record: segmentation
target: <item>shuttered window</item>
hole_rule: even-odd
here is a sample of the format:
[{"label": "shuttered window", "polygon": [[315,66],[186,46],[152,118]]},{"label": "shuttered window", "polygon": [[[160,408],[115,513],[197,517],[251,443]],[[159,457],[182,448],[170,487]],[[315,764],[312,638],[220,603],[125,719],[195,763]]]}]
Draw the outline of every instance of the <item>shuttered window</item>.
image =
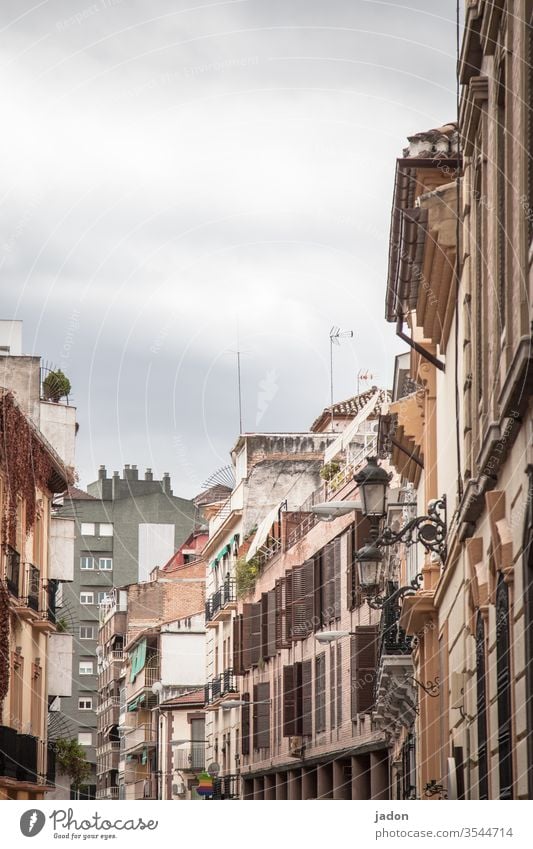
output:
[{"label": "shuttered window", "polygon": [[270,684],[267,682],[254,685],[253,696],[254,703],[253,708],[253,743],[254,749],[270,748],[270,704],[268,703],[270,699]]},{"label": "shuttered window", "polygon": [[302,734],[302,663],[299,662],[292,665],[283,667],[283,736],[297,736]]},{"label": "shuttered window", "polygon": [[333,542],[333,612],[332,619],[338,619],[341,614],[341,538],[339,535]]},{"label": "shuttered window", "polygon": [[323,550],[322,555],[322,604],[321,619],[323,624],[328,624],[333,620],[334,606],[334,556],[333,543],[328,543]]},{"label": "shuttered window", "polygon": [[337,725],[339,728],[342,724],[343,718],[343,708],[342,704],[343,690],[342,659],[342,647],[339,641],[336,647],[337,686]]},{"label": "shuttered window", "polygon": [[243,668],[247,669],[258,664],[261,656],[261,634],[262,612],[261,603],[249,604],[247,603],[243,605],[242,647]]},{"label": "shuttered window", "polygon": [[239,675],[244,673],[243,658],[243,617],[241,613],[235,616],[233,623],[233,668],[234,674]]},{"label": "shuttered window", "polygon": [[335,645],[331,644],[329,654],[329,675],[330,679],[329,694],[330,718],[330,728],[334,729],[336,725],[336,700],[337,696],[336,683],[335,647]]},{"label": "shuttered window", "polygon": [[[242,705],[241,712],[241,750],[243,755],[250,755],[250,704]],[[249,702],[250,698],[248,693],[244,693],[242,696],[242,701]]]},{"label": "shuttered window", "polygon": [[277,580],[275,586],[275,631],[276,647],[279,648],[289,647],[291,643],[292,615],[292,571],[286,573],[285,577]]},{"label": "shuttered window", "polygon": [[315,657],[315,733],[317,734],[326,730],[326,674],[325,651]]},{"label": "shuttered window", "polygon": [[359,626],[356,630],[355,636],[351,637],[351,716],[352,720],[356,720],[359,713],[366,712],[372,708],[374,700],[374,689],[376,673],[377,653],[377,645],[378,639],[376,626]]},{"label": "shuttered window", "polygon": [[313,730],[313,715],[312,664],[311,660],[302,661],[302,727],[301,731],[302,735],[312,736]]},{"label": "shuttered window", "polygon": [[264,658],[273,657],[276,653],[276,597],[275,590],[272,591],[262,594],[261,603],[261,647],[260,656]]},{"label": "shuttered window", "polygon": [[303,639],[313,631],[314,623],[314,560],[309,560],[300,566],[294,567],[292,574],[292,626],[291,635],[293,640]]}]

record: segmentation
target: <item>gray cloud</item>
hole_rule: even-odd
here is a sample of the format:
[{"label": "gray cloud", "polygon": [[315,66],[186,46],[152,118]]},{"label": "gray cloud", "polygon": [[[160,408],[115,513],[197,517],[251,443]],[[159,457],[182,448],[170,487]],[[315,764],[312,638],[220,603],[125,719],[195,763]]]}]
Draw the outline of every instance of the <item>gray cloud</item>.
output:
[{"label": "gray cloud", "polygon": [[332,323],[352,328],[356,339],[336,352],[336,396],[352,394],[358,369],[371,369],[382,383],[390,381],[393,354],[399,349],[392,329],[382,318],[393,165],[409,133],[448,121],[454,114],[454,3],[282,0],[181,4],[120,0],[32,3],[11,0],[3,4],[1,18],[2,75],[12,94],[4,113],[6,182],[0,220],[4,237],[0,258],[8,284],[4,314],[25,320],[25,347],[64,367],[71,378],[80,419],[78,454],[82,482],[93,478],[100,461],[115,469],[127,461],[173,472],[175,491],[192,495],[213,468],[226,463],[238,429],[234,356],[239,324],[243,359],[245,427],[265,430],[304,430],[329,399],[328,332]]}]

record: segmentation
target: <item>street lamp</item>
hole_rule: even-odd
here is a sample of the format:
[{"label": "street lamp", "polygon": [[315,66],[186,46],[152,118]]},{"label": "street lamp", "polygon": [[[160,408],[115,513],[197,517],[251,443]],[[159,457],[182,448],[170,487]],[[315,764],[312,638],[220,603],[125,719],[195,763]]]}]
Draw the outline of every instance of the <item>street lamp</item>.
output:
[{"label": "street lamp", "polygon": [[324,521],[332,521],[353,511],[361,508],[361,501],[331,501],[329,502],[323,502],[313,505],[310,509],[318,518]]},{"label": "street lamp", "polygon": [[350,631],[344,631],[341,630],[337,631],[323,631],[315,634],[315,638],[318,643],[324,644],[328,644],[337,640],[344,637],[350,636],[354,636],[356,632]]},{"label": "street lamp", "polygon": [[363,515],[371,520],[374,519],[379,521],[385,517],[387,506],[387,491],[392,475],[386,472],[384,468],[377,465],[377,457],[368,457],[366,466],[362,468],[360,472],[354,475],[354,480],[358,485],[362,501],[362,511]]},{"label": "street lamp", "polygon": [[250,701],[244,700],[236,700],[228,700],[221,703],[221,708],[223,711],[227,711],[241,707],[245,706],[261,704],[271,705],[271,700]]},{"label": "street lamp", "polygon": [[362,503],[362,515],[369,519],[371,526],[369,543],[354,554],[357,562],[360,585],[369,605],[373,607],[382,607],[386,602],[394,600],[419,588],[422,577],[419,573],[409,586],[400,588],[387,598],[377,598],[382,576],[382,555],[379,549],[403,542],[407,547],[420,542],[428,552],[437,556],[445,563],[447,553],[446,544],[447,529],[446,512],[446,496],[430,501],[428,505],[428,514],[412,518],[397,532],[386,526],[380,531],[381,522],[385,519],[387,507],[387,492],[391,476],[377,462],[377,457],[368,457],[366,466],[354,476],[354,480],[358,485]]}]

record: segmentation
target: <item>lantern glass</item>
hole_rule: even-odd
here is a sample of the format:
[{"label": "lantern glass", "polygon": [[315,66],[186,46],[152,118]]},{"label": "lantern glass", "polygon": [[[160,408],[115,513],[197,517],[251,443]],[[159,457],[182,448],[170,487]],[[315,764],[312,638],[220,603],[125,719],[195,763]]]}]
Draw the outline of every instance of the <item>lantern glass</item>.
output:
[{"label": "lantern glass", "polygon": [[386,482],[368,482],[361,486],[362,493],[363,511],[364,515],[368,517],[383,518],[386,514],[387,493],[388,485]]},{"label": "lantern glass", "polygon": [[356,553],[359,582],[362,590],[366,593],[372,593],[378,590],[381,583],[383,565],[381,552],[376,546],[368,545]]}]

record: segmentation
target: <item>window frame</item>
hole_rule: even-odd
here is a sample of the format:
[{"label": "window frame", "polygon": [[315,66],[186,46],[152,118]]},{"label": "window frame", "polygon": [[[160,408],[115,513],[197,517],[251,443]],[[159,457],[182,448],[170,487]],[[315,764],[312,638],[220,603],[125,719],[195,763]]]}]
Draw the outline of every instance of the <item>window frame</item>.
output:
[{"label": "window frame", "polygon": [[[94,605],[94,592],[92,591],[80,591],[80,604],[86,606],[90,606]],[[91,598],[91,601],[84,601],[81,596],[86,596]]]},{"label": "window frame", "polygon": [[[81,676],[90,676],[95,674],[94,667],[94,660],[80,660],[78,667],[78,674]],[[88,666],[90,663],[91,671],[82,671],[82,666]]]},{"label": "window frame", "polygon": [[[94,571],[95,565],[95,559],[93,555],[87,554],[80,554],[80,571]],[[92,562],[92,566],[83,566],[81,562],[85,560]]]},{"label": "window frame", "polygon": [[[113,557],[107,556],[103,556],[105,557],[98,557],[98,571],[109,572],[113,571]],[[106,562],[111,562],[111,567],[107,568],[108,567],[102,568],[101,564],[103,561]]]},{"label": "window frame", "polygon": [[[83,711],[94,711],[93,705],[93,701],[92,696],[87,696],[85,697],[78,697],[78,710]],[[84,702],[88,702],[89,706],[82,706],[81,703]]]}]

